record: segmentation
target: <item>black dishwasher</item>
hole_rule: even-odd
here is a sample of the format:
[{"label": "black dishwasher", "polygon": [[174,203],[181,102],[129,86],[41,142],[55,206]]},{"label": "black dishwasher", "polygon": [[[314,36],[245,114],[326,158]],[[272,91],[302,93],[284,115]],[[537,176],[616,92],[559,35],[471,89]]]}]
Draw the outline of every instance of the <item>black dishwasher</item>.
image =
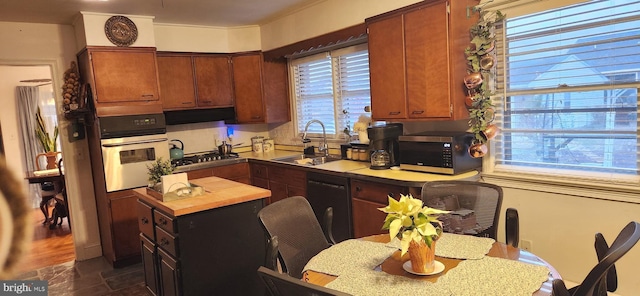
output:
[{"label": "black dishwasher", "polygon": [[307,198],[314,211],[319,222],[323,225],[323,219],[325,210],[329,207],[333,207],[333,221],[332,232],[337,243],[353,237],[353,231],[351,213],[351,204],[349,184],[349,178],[312,172],[307,172]]}]

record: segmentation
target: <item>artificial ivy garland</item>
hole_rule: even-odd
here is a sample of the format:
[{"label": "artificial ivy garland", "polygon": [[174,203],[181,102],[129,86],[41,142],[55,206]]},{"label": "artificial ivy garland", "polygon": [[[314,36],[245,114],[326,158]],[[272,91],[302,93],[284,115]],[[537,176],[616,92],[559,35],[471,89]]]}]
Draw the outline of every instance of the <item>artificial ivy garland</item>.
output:
[{"label": "artificial ivy garland", "polygon": [[474,157],[483,157],[487,150],[486,142],[496,136],[499,131],[498,127],[492,123],[495,116],[495,110],[490,98],[493,94],[489,86],[489,80],[494,78],[492,70],[495,66],[495,37],[494,30],[496,22],[500,22],[504,19],[504,15],[499,11],[490,14],[477,7],[474,9],[479,12],[479,17],[477,23],[470,28],[471,42],[470,46],[465,49],[465,54],[467,58],[467,74],[464,79],[464,83],[468,91],[466,99],[466,104],[469,110],[470,117],[469,122],[470,129],[474,136],[474,142],[470,149],[469,153]]}]

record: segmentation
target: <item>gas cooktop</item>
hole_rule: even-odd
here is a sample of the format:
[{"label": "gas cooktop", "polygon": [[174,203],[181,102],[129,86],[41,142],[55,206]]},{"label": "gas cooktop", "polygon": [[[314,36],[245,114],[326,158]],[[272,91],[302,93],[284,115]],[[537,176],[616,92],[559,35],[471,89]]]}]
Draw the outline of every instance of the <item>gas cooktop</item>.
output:
[{"label": "gas cooktop", "polygon": [[231,159],[235,159],[239,158],[238,153],[231,153],[227,155],[222,155],[216,151],[212,151],[210,152],[206,152],[198,154],[188,155],[180,159],[175,159],[171,160],[172,166],[179,167],[199,164]]}]

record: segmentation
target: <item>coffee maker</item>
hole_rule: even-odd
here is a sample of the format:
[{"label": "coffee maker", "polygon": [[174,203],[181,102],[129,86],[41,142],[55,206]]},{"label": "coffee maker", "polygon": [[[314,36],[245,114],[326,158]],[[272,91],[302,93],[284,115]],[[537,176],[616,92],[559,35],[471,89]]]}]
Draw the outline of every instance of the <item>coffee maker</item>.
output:
[{"label": "coffee maker", "polygon": [[371,161],[371,169],[387,169],[393,166],[399,165],[399,143],[398,139],[403,133],[403,125],[400,123],[387,123],[385,124],[378,124],[367,128],[367,133],[370,141]]}]

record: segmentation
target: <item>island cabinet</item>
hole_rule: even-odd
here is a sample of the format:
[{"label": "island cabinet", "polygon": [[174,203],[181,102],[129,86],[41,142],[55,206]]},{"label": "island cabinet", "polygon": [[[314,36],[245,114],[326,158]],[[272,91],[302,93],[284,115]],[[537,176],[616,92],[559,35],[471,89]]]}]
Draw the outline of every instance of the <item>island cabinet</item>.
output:
[{"label": "island cabinet", "polygon": [[407,194],[411,193],[414,196],[420,196],[420,188],[416,188],[355,179],[351,179],[351,191],[352,213],[354,237],[358,238],[376,234],[388,233],[388,230],[381,230],[386,214],[377,209],[386,207],[388,204],[388,195],[396,199],[400,199],[400,194]]},{"label": "island cabinet", "polygon": [[469,44],[469,29],[474,23],[478,16],[466,17],[467,8],[476,5],[470,0],[452,1],[432,0],[422,2],[380,15],[366,19],[368,34],[371,92],[372,118],[378,120],[395,120],[399,119],[418,120],[455,120],[469,117],[464,101],[467,94],[463,82],[467,67],[464,51]]},{"label": "island cabinet", "polygon": [[292,166],[288,167],[277,165],[271,165],[263,163],[250,163],[252,185],[271,190],[271,196],[269,200],[269,204],[292,196],[306,196],[307,185],[306,181],[307,181],[306,171]]},{"label": "island cabinet", "polygon": [[177,110],[199,108],[234,107],[230,57],[225,54],[192,54],[180,53],[160,52],[157,57],[158,63],[160,87],[162,94],[162,104],[164,110]]},{"label": "island cabinet", "polygon": [[266,245],[266,237],[256,217],[258,212],[264,205],[263,200],[270,195],[268,190],[215,177],[194,180],[208,191],[204,195],[167,202],[162,202],[147,194],[144,188],[135,190],[138,200],[137,206],[139,233],[139,247],[142,252],[145,282],[148,291],[154,295],[264,295],[265,292],[256,272],[259,266],[265,265]]},{"label": "island cabinet", "polygon": [[265,61],[261,52],[251,52],[247,53],[237,54],[232,55],[233,73],[233,81],[237,119],[238,123],[271,123],[286,122],[290,121],[290,108],[288,94],[287,65],[285,61]]},{"label": "island cabinet", "polygon": [[111,116],[158,113],[162,112],[158,79],[158,73],[155,48],[86,47],[78,55],[78,69],[83,82],[89,84],[92,92],[91,97],[96,110],[97,116]]}]

